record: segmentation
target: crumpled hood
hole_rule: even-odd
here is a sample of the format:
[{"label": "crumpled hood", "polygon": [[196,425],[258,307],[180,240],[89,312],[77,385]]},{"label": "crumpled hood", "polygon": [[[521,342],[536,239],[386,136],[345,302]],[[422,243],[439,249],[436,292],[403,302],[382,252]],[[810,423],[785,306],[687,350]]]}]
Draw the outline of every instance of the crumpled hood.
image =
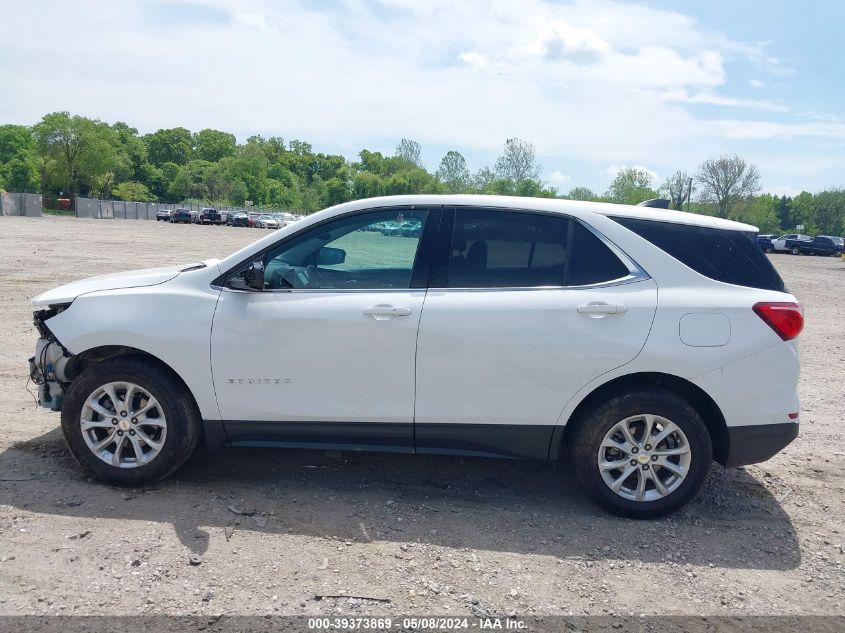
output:
[{"label": "crumpled hood", "polygon": [[81,295],[98,291],[157,285],[172,279],[182,272],[200,267],[206,267],[202,263],[175,265],[174,266],[128,271],[97,276],[70,283],[47,291],[32,299],[32,303],[37,306],[69,303]]}]

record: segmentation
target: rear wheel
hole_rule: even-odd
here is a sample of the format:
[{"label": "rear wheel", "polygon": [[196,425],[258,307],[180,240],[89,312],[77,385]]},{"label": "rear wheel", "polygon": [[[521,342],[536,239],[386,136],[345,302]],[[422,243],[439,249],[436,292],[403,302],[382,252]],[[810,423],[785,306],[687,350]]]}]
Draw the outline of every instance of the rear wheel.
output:
[{"label": "rear wheel", "polygon": [[619,395],[587,412],[581,419],[572,422],[577,425],[568,452],[578,481],[592,500],[609,512],[631,518],[655,518],[678,510],[697,494],[709,471],[712,454],[712,442],[705,423],[690,404],[672,392],[657,387]]},{"label": "rear wheel", "polygon": [[794,255],[800,255],[801,253],[800,248],[796,246],[793,246],[791,250],[791,253]]},{"label": "rear wheel", "polygon": [[97,478],[113,485],[128,486],[145,485],[166,477],[185,463],[197,446],[200,430],[200,416],[195,404],[183,385],[170,372],[140,357],[122,356],[89,366],[72,384],[62,409],[62,429],[71,452],[84,469]]}]

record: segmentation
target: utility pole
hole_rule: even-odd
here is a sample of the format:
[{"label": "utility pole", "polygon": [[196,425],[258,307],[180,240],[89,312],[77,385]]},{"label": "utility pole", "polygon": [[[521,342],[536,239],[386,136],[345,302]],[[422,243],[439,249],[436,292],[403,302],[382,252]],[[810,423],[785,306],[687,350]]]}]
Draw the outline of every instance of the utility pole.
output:
[{"label": "utility pole", "polygon": [[693,179],[689,177],[688,184],[688,189],[686,199],[687,197],[687,212],[691,211],[690,210],[690,206],[691,192]]}]

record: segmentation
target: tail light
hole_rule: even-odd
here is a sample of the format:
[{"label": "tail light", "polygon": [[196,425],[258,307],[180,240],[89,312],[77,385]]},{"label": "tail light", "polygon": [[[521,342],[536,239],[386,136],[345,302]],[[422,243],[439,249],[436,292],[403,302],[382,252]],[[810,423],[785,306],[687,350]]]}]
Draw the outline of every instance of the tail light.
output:
[{"label": "tail light", "polygon": [[754,312],[764,321],[785,341],[793,339],[802,331],[804,323],[803,310],[799,304],[791,302],[758,302],[753,307]]}]

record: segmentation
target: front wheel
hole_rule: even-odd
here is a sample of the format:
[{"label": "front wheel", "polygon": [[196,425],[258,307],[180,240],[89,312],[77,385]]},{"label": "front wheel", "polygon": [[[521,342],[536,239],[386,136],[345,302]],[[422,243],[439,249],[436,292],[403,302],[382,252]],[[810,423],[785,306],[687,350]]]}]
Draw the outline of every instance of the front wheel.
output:
[{"label": "front wheel", "polygon": [[71,452],[84,469],[97,478],[110,484],[122,486],[140,486],[152,483],[169,475],[185,463],[197,447],[200,431],[200,416],[196,406],[186,389],[171,373],[144,358],[121,355],[90,366],[72,383],[63,406],[61,422],[63,432]]},{"label": "front wheel", "polygon": [[672,392],[658,388],[649,388],[619,395],[599,405],[572,423],[576,425],[568,452],[577,479],[590,498],[600,506],[611,513],[630,518],[655,518],[678,510],[698,493],[708,473],[712,459],[712,443],[706,424],[690,404]]}]

